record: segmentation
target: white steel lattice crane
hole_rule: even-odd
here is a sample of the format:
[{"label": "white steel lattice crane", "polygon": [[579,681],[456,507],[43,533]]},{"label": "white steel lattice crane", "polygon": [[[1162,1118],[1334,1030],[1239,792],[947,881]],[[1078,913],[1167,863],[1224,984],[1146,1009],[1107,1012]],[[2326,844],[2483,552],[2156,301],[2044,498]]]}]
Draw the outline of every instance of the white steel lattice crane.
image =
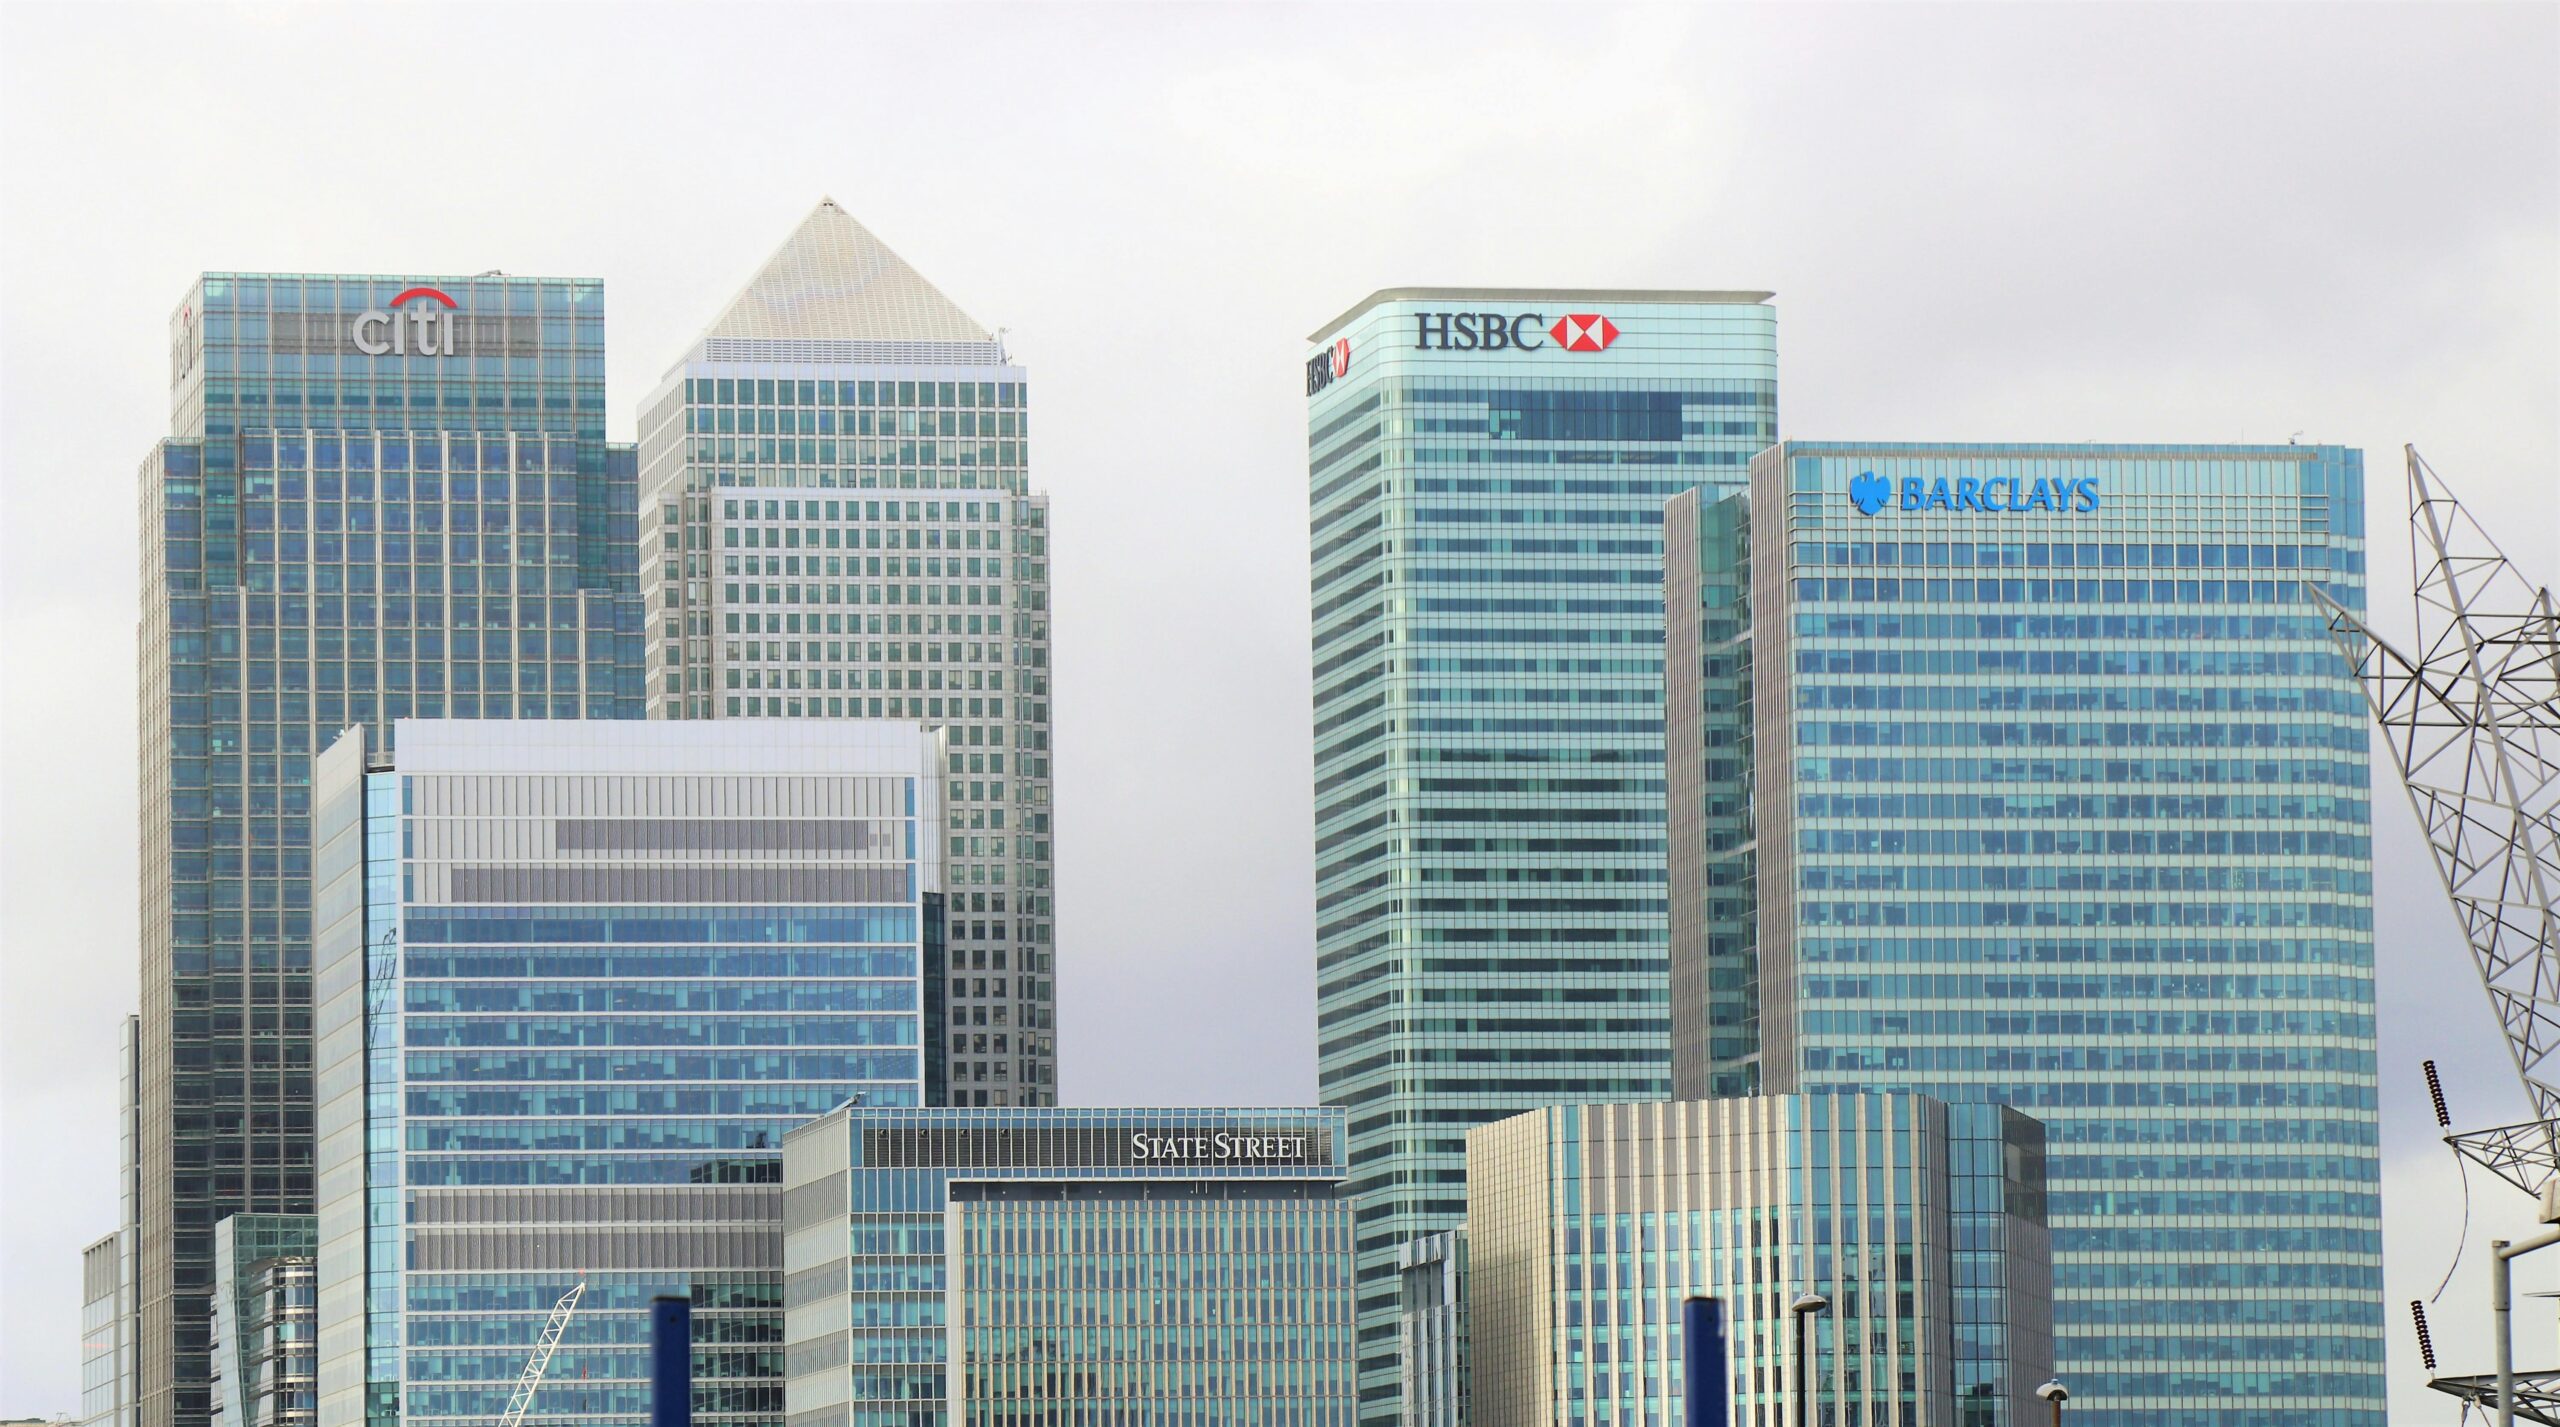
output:
[{"label": "white steel lattice crane", "polygon": [[584,1292],[586,1282],[583,1278],[558,1300],[518,1381],[501,1419],[501,1427],[520,1427],[551,1360]]}]

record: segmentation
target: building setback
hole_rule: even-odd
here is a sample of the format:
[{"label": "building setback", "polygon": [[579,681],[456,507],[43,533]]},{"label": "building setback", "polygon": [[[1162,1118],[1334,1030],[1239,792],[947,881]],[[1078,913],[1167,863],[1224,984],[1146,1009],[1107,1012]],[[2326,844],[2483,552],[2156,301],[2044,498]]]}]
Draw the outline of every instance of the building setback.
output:
[{"label": "building setback", "polygon": [[1047,499],[1029,486],[1027,376],[990,334],[829,199],[815,209],[645,400],[640,419],[642,577],[646,602],[649,715],[661,719],[905,717],[948,731],[951,971],[947,1061],[956,1104],[1055,1104],[1055,1057]]},{"label": "building setback", "polygon": [[387,738],[391,719],[413,716],[597,719],[639,717],[634,455],[604,441],[603,287],[593,279],[208,273],[187,293],[169,325],[171,431],[141,466],[141,946],[135,1296],[139,1419],[153,1427],[203,1427],[209,1410],[208,1339],[216,1220],[233,1213],[308,1213],[314,1208],[310,994],[311,775],[316,750],[350,724]]},{"label": "building setback", "polygon": [[1464,1137],[1470,1127],[1549,1104],[1661,1099],[1670,1092],[1662,793],[1661,508],[1689,487],[1740,490],[1749,456],[1775,438],[1775,315],[1762,292],[1405,289],[1377,292],[1314,334],[1308,384],[1320,1086],[1324,1102],[1347,1109],[1360,1235],[1363,1421],[1398,1412],[1398,1246],[1459,1225],[1465,1214]]},{"label": "building setback", "polygon": [[1668,564],[1675,1065],[1681,1092],[1895,1090],[2020,1107],[2050,1127],[2056,1357],[2079,1427],[2379,1427],[2383,1414],[2369,798],[2364,703],[2306,591],[2316,583],[2353,608],[2363,603],[2361,454],[2329,446],[1932,445],[1788,442],[1756,458],[1747,500],[1704,491],[1671,504]]},{"label": "building setback", "polygon": [[[1959,1420],[1958,1244],[1999,1245],[2006,1301],[1973,1325],[1975,1354],[1996,1357],[2005,1384],[2002,1421],[2022,1421],[2051,1362],[2045,1321],[2051,1277],[2043,1229],[2043,1139],[2032,1119],[1993,1107],[1973,1107],[1974,1117],[2016,1152],[1968,1164],[1959,1152],[1948,1107],[1923,1096],[1839,1094],[1547,1108],[1469,1132],[1468,1277],[1472,1422],[1488,1427],[1633,1427],[1684,1421],[1682,1302],[1699,1295],[1725,1304],[1731,1420],[1739,1427],[1788,1427],[1801,1404],[1811,1421],[1955,1427]],[[1805,1325],[1804,1359],[1797,1358],[1794,1306],[1810,1293],[1826,1303]]]},{"label": "building setback", "polygon": [[327,1427],[484,1423],[500,1415],[557,1299],[581,1282],[585,1293],[526,1420],[622,1426],[648,1417],[647,1307],[654,1294],[689,1295],[695,1307],[697,1418],[702,1427],[766,1427],[781,1414],[780,1148],[784,1132],[837,1104],[923,1105],[938,1061],[928,1044],[941,951],[941,736],[908,721],[730,724],[401,721],[391,755],[353,729],[319,759],[320,1406]]},{"label": "building setback", "polygon": [[846,1109],[794,1130],[783,1144],[789,1422],[795,1427],[876,1427],[887,1422],[1016,1427],[1037,1423],[1143,1423],[1179,1427],[1347,1427],[1354,1421],[1350,1204],[1336,1194],[1345,1150],[1339,1112],[1304,1109]]}]

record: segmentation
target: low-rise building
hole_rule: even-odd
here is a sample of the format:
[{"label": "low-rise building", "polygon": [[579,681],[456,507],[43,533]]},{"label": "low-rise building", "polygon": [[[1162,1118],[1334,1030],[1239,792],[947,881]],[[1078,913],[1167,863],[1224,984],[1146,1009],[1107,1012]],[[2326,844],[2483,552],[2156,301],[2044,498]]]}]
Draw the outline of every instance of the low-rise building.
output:
[{"label": "low-rise building", "polygon": [[784,1137],[786,1408],[792,1427],[852,1427],[895,1420],[981,1427],[1057,1422],[1131,1422],[1258,1427],[1348,1427],[1354,1412],[1353,1206],[1335,1192],[1344,1170],[1344,1114],[1332,1109],[876,1109],[849,1105]]}]

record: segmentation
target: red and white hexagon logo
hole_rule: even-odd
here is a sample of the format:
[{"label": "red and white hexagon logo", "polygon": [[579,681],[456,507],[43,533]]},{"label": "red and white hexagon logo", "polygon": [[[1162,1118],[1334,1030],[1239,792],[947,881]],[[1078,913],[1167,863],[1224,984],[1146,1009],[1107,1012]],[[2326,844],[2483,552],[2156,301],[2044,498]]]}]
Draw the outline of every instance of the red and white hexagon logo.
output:
[{"label": "red and white hexagon logo", "polygon": [[1332,367],[1334,378],[1339,379],[1347,376],[1350,368],[1351,345],[1347,337],[1337,340],[1332,349]]},{"label": "red and white hexagon logo", "polygon": [[1570,314],[1558,319],[1549,329],[1549,335],[1561,349],[1573,352],[1596,352],[1606,350],[1619,336],[1619,329],[1606,316],[1598,314]]}]

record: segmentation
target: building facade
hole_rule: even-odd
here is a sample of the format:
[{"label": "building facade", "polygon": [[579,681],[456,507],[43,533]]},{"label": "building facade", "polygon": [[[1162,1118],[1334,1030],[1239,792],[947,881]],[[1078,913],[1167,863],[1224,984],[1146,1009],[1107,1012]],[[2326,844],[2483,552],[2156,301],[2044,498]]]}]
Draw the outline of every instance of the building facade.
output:
[{"label": "building facade", "polygon": [[1398,1249],[1400,1325],[1398,1351],[1402,1385],[1400,1427],[1462,1427],[1469,1420],[1466,1306],[1465,1296],[1466,1236],[1462,1228],[1407,1242]]},{"label": "building facade", "polygon": [[317,1420],[317,1344],[316,1219],[309,1215],[231,1215],[216,1225],[216,1292],[212,1339],[212,1418],[217,1427],[313,1427]]},{"label": "building facade", "polygon": [[[1922,1096],[1838,1094],[1553,1107],[1470,1131],[1468,1256],[1472,1422],[1482,1427],[1649,1427],[1684,1421],[1682,1302],[1694,1295],[1725,1303],[1731,1420],[1738,1427],[1790,1427],[1794,1421],[1957,1427],[1961,1321],[1955,1255],[1976,1229],[2013,1221],[2006,1247],[2018,1296],[1999,1310],[2001,1374],[2020,1413],[2050,1366],[2050,1341],[2040,1333],[2051,1264],[2040,1258],[2041,1158],[2024,1154],[1970,1185],[1955,1154],[1948,1107]],[[1806,1321],[1800,1360],[1795,1306],[1808,1294],[1825,1301]],[[2033,1121],[2009,1111],[2016,1142],[2040,1149]]]},{"label": "building facade", "polygon": [[580,1282],[585,1292],[527,1420],[630,1427],[648,1418],[648,1302],[664,1292],[693,1299],[697,1417],[704,1427],[762,1427],[781,1414],[780,1144],[787,1129],[845,1102],[918,1107],[936,1090],[933,987],[940,985],[942,736],[910,722],[621,723],[576,729],[545,721],[402,721],[388,753],[354,728],[319,759],[320,1417],[330,1427],[482,1423],[500,1414],[556,1300]]},{"label": "building facade", "polygon": [[209,1334],[216,1221],[233,1213],[309,1213],[314,1205],[310,998],[311,772],[317,750],[351,724],[383,737],[399,717],[636,718],[640,713],[634,453],[604,441],[603,292],[597,281],[550,278],[206,273],[169,323],[171,430],[141,467],[141,973],[135,1285],[141,1420],[153,1427],[202,1427],[209,1413]]},{"label": "building facade", "polygon": [[82,1398],[80,1420],[84,1427],[119,1427],[122,1390],[127,1384],[120,1371],[122,1335],[126,1320],[120,1311],[123,1300],[120,1273],[124,1235],[120,1231],[92,1243],[83,1251],[82,1354]]},{"label": "building facade", "polygon": [[2050,1126],[2056,1356],[2082,1427],[2378,1427],[2383,1409],[2369,801],[2364,702],[2305,591],[2316,583],[2353,608],[2363,601],[2361,455],[2338,447],[1878,445],[1788,442],[1755,460],[1748,503],[1675,502],[1669,575],[1675,987],[1681,1090],[1911,1089],[1950,1101],[2013,1104]]},{"label": "building facade", "polygon": [[905,1110],[846,1107],[792,1132],[784,1142],[789,1421],[796,1427],[1021,1427],[1036,1423],[1238,1424],[1242,1427],[1347,1427],[1353,1419],[1352,1205],[1335,1193],[1344,1167],[1340,1113],[1301,1109]]},{"label": "building facade", "polygon": [[981,1105],[1055,1104],[1054,919],[1050,747],[1048,506],[1029,484],[1027,376],[993,336],[830,200],[820,204],[650,394],[639,417],[649,713],[656,718],[907,718],[949,731],[946,862],[951,890],[952,977],[947,1044],[954,1102]]},{"label": "building facade", "polygon": [[139,1016],[127,1015],[120,1026],[118,1057],[119,1080],[117,1201],[119,1230],[83,1249],[83,1392],[80,1419],[84,1427],[135,1427],[139,1415],[137,1282],[140,1112],[139,1055],[141,1033]]},{"label": "building facade", "polygon": [[1397,1413],[1398,1245],[1458,1225],[1465,1213],[1464,1136],[1470,1127],[1548,1104],[1664,1098],[1670,1087],[1663,827],[1661,525],[1663,501],[1693,486],[1740,490],[1750,455],[1775,438],[1775,316],[1764,292],[1489,291],[1411,288],[1378,292],[1317,332],[1308,372],[1320,1094],[1348,1111],[1354,1170],[1346,1187],[1361,1203],[1362,1417],[1379,1421]]}]

